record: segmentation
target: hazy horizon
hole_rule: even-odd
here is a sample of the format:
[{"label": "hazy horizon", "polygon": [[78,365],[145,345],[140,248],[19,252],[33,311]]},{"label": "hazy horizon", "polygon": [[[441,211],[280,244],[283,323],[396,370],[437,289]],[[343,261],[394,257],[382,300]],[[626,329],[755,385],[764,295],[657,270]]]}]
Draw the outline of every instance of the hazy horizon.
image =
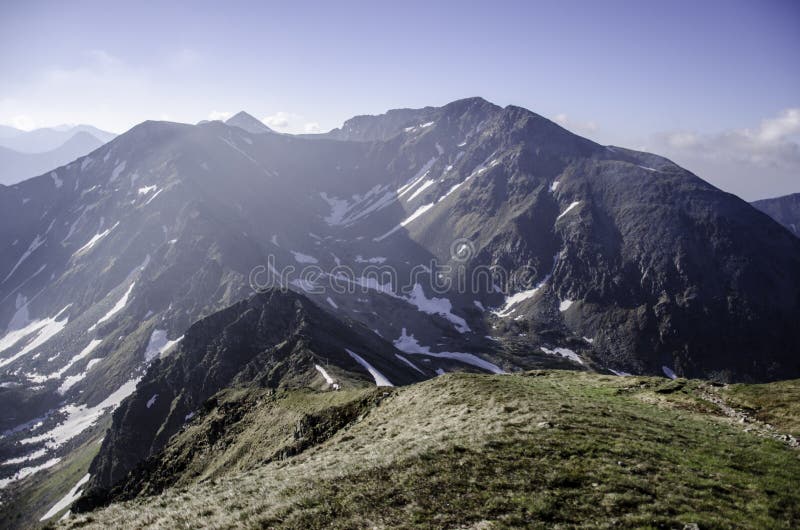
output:
[{"label": "hazy horizon", "polygon": [[[83,122],[118,134],[149,118],[190,123],[206,119],[223,119],[243,109],[281,133],[323,132],[340,126],[344,120],[359,114],[379,114],[393,108],[439,106],[464,97],[479,96],[499,105],[523,106],[597,142],[644,150],[667,156],[721,188],[751,200],[800,191],[800,70],[794,65],[800,44],[800,6],[793,2],[674,2],[667,5],[621,1],[599,4],[576,2],[486,3],[466,8],[454,3],[410,3],[401,8],[349,1],[346,7],[309,3],[290,7],[260,3],[236,2],[220,6],[210,2],[176,5],[110,6],[94,0],[67,4],[42,1],[0,7],[3,78],[0,82],[0,123],[26,129]],[[28,39],[31,30],[48,38]]]}]

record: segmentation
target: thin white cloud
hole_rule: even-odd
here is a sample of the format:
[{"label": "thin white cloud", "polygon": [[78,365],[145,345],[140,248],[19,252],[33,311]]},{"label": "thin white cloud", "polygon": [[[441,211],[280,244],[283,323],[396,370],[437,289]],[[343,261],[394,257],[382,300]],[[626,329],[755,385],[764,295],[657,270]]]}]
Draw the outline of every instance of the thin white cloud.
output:
[{"label": "thin white cloud", "polygon": [[214,121],[219,120],[225,121],[233,115],[232,112],[212,110],[208,115],[208,120]]},{"label": "thin white cloud", "polygon": [[777,117],[764,119],[757,127],[727,130],[714,134],[701,134],[690,131],[675,131],[656,134],[650,143],[656,147],[662,147],[672,152],[682,152],[697,157],[713,160],[723,160],[753,164],[765,168],[792,168],[800,170],[800,147],[795,137],[800,133],[800,107],[782,110]]},{"label": "thin white cloud", "polygon": [[782,111],[779,116],[769,119],[763,120],[759,128],[755,134],[755,138],[763,142],[772,142],[784,140],[800,133],[800,108],[790,108]]},{"label": "thin white cloud", "polygon": [[280,111],[272,115],[268,116],[262,119],[265,124],[274,129],[281,130],[285,130],[289,128],[291,123],[300,117],[294,114],[282,111]]},{"label": "thin white cloud", "polygon": [[8,122],[12,127],[23,130],[28,131],[35,129],[37,125],[36,121],[31,117],[27,115],[22,114],[11,117]]},{"label": "thin white cloud", "polygon": [[279,111],[271,115],[266,116],[262,120],[266,125],[275,130],[280,132],[293,134],[306,133],[316,133],[321,132],[321,127],[319,123],[315,121],[311,121],[301,114],[285,111]]},{"label": "thin white cloud", "polygon": [[703,134],[692,131],[671,131],[655,134],[646,143],[645,150],[665,155],[721,188],[750,200],[800,191],[800,144],[797,139],[800,134],[800,108],[789,108],[781,111],[776,116],[763,119],[757,126],[726,130],[713,134]]},{"label": "thin white cloud", "polygon": [[563,127],[577,134],[584,135],[590,135],[596,133],[598,129],[597,124],[593,121],[582,121],[571,119],[566,113],[559,113],[552,119],[554,121]]}]

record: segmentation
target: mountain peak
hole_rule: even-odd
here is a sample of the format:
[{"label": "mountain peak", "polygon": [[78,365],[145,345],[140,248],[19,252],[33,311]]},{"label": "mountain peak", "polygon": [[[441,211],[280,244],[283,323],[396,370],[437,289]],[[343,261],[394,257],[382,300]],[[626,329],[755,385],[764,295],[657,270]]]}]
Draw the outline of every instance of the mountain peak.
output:
[{"label": "mountain peak", "polygon": [[244,111],[240,111],[232,117],[225,121],[226,125],[238,127],[248,132],[255,134],[260,134],[274,131],[256,118]]}]

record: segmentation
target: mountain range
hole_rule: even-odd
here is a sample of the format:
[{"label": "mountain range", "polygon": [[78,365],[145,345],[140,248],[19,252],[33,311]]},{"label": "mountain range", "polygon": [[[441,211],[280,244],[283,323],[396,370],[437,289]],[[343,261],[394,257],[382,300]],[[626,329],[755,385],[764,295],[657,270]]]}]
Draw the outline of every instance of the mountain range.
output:
[{"label": "mountain range", "polygon": [[800,238],[800,193],[797,193],[784,196],[756,201],[752,203],[753,206],[762,211],[784,226],[794,234]]},{"label": "mountain range", "polygon": [[77,125],[37,129],[30,131],[24,131],[3,125],[0,131],[0,184],[13,184],[63,165],[96,149],[117,135],[86,125]]},{"label": "mountain range", "polygon": [[[777,380],[800,376],[800,341],[795,328],[800,309],[800,240],[769,216],[662,157],[589,141],[526,109],[470,98],[439,107],[394,110],[379,116],[358,116],[329,133],[297,136],[276,133],[248,114],[196,125],[146,121],[70,163],[0,191],[0,330],[0,429],[0,483],[4,495],[22,495],[30,483],[59,481],[62,494],[88,472],[78,510],[161,490],[171,479],[157,479],[165,451],[180,450],[171,444],[221,393],[312,390],[351,392],[373,386],[405,385],[450,372],[502,374],[554,368],[603,374],[706,378],[720,382]],[[56,499],[44,499],[35,509],[45,512]]]}]

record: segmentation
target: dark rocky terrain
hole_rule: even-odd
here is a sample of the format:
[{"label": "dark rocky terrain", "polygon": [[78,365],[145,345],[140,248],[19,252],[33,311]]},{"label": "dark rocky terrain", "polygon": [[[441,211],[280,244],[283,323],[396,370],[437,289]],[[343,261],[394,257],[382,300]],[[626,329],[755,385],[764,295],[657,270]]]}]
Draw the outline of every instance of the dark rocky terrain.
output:
[{"label": "dark rocky terrain", "polygon": [[92,476],[81,504],[84,509],[105,501],[111,488],[139,463],[156,454],[213,395],[227,388],[262,388],[275,389],[313,387],[321,390],[371,386],[379,382],[347,352],[354,352],[392,384],[403,385],[436,376],[432,369],[414,369],[396,356],[402,353],[360,324],[352,321],[341,321],[323,311],[302,295],[276,289],[259,294],[203,319],[190,327],[180,344],[170,356],[154,362],[137,386],[137,391],[114,412],[112,425],[89,471]]}]

